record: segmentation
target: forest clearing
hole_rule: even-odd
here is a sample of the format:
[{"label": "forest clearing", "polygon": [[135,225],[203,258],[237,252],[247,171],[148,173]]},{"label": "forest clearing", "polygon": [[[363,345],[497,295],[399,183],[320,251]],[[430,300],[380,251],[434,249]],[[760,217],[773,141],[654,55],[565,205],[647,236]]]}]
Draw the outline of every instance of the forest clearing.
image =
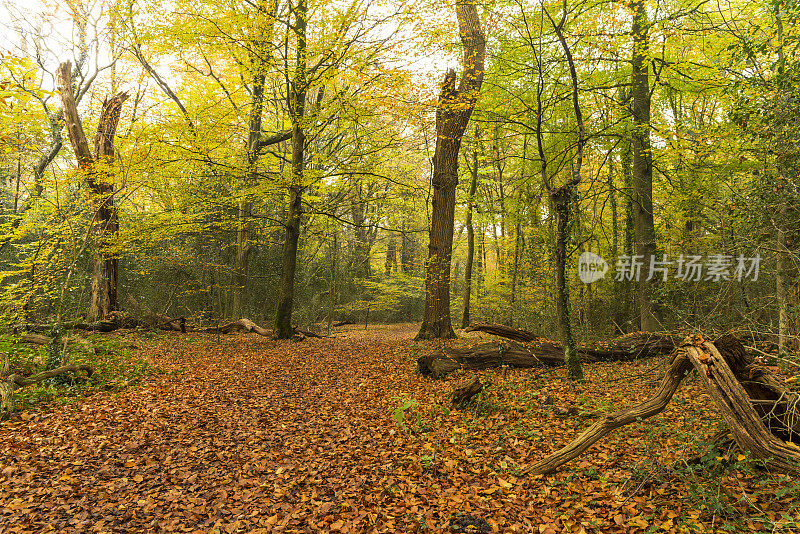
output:
[{"label": "forest clearing", "polygon": [[[666,409],[652,419],[623,427],[553,475],[523,475],[525,468],[565,444],[602,414],[636,404],[655,391],[668,361],[655,357],[630,362],[590,363],[580,387],[567,380],[564,367],[479,371],[482,379],[490,384],[478,399],[460,410],[449,405],[449,391],[473,371],[458,371],[442,381],[425,378],[415,371],[415,356],[439,349],[440,341],[413,341],[416,325],[348,327],[336,337],[283,342],[252,334],[123,334],[119,341],[162,371],[118,392],[98,392],[63,406],[32,407],[1,427],[0,520],[4,532],[692,532],[790,532],[800,528],[799,480],[763,469],[746,452],[708,448],[721,425],[721,418],[696,376],[687,377]],[[487,334],[471,333],[461,342],[474,344]]]},{"label": "forest clearing", "polygon": [[800,532],[800,0],[33,0],[0,4],[0,533],[11,532],[571,532]]}]

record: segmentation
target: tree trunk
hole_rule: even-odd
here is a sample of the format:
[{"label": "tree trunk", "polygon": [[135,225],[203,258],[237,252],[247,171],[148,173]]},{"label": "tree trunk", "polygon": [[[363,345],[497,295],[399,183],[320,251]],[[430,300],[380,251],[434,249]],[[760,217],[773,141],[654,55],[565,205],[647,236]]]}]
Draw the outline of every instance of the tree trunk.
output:
[{"label": "tree trunk", "polygon": [[[508,325],[513,327],[514,323],[514,314],[516,303],[516,298],[517,282],[519,266],[520,247],[521,225],[520,221],[518,220],[515,225],[514,244],[514,252],[512,268],[512,275],[510,291]],[[516,217],[520,217],[518,213]]]},{"label": "tree trunk", "polygon": [[[652,156],[650,138],[651,97],[648,72],[649,36],[649,24],[644,0],[634,0],[631,5],[634,12],[632,26],[633,48],[631,91],[634,125],[632,138],[633,166],[632,170],[636,255],[649,267],[650,258],[656,255],[656,248],[653,207]],[[641,275],[638,281],[638,297],[641,331],[655,331],[658,327],[653,300],[653,285],[656,279],[648,281],[647,276]]]},{"label": "tree trunk", "polygon": [[[259,0],[256,9],[258,27],[255,30],[256,34],[251,41],[250,64],[252,79],[252,89],[248,123],[248,136],[246,150],[246,186],[252,186],[258,183],[259,177],[257,166],[262,138],[262,125],[265,81],[271,55],[269,48],[272,44],[274,25],[278,4],[277,0]],[[253,201],[245,197],[240,200],[237,207],[237,236],[235,262],[233,276],[233,290],[231,311],[232,317],[242,317],[245,313],[247,305],[249,270],[249,261],[252,250],[251,236],[253,232],[252,217]]]},{"label": "tree trunk", "polygon": [[[635,230],[634,217],[634,208],[632,170],[632,144],[629,138],[630,127],[626,124],[626,134],[622,141],[622,152],[620,157],[623,180],[624,202],[624,216],[623,253],[630,258],[634,253]],[[623,331],[638,330],[639,322],[634,325],[633,316],[635,293],[632,281],[625,280],[621,282],[622,286],[623,307],[622,311],[624,319]],[[620,99],[624,101],[627,97],[620,93]]]},{"label": "tree trunk", "polygon": [[477,100],[484,73],[485,41],[474,0],[457,0],[456,11],[464,53],[463,59],[464,69],[460,83],[456,89],[456,73],[452,70],[447,71],[437,105],[436,122],[437,139],[433,160],[433,189],[432,212],[426,280],[426,302],[423,320],[417,339],[454,338],[455,334],[451,325],[449,288],[450,282],[450,265],[452,250],[456,187],[458,182],[458,159],[461,140]]},{"label": "tree trunk", "polygon": [[[327,331],[327,335],[330,336],[333,323],[333,316],[335,308],[336,298],[336,281],[338,257],[338,231],[334,225],[332,244],[332,255],[329,296]],[[335,216],[335,207],[334,209],[334,218]]]},{"label": "tree trunk", "polygon": [[242,199],[238,204],[237,215],[237,233],[235,263],[233,272],[232,289],[232,297],[231,312],[232,316],[237,317],[244,315],[247,297],[247,286],[249,262],[249,258],[252,247],[250,242],[251,224],[250,220],[253,203]]},{"label": "tree trunk", "polygon": [[413,273],[415,257],[415,243],[412,237],[408,233],[404,231],[401,237],[401,269],[403,273],[409,274]]},{"label": "tree trunk", "polygon": [[570,235],[569,218],[573,200],[580,182],[585,140],[585,128],[579,103],[577,74],[572,54],[562,33],[562,29],[565,19],[556,24],[549,14],[545,11],[553,26],[565,54],[570,71],[573,109],[577,125],[578,140],[574,163],[572,167],[572,175],[561,187],[554,187],[548,173],[543,141],[542,122],[543,111],[541,97],[544,86],[543,75],[539,63],[539,80],[537,86],[537,124],[536,129],[538,150],[541,163],[541,176],[555,212],[556,224],[555,262],[556,278],[556,308],[559,330],[564,348],[564,356],[569,378],[575,380],[582,380],[583,374],[572,331],[569,301],[569,286],[566,276],[567,248]]},{"label": "tree trunk", "polygon": [[85,174],[87,183],[92,194],[92,202],[95,212],[92,231],[96,239],[96,249],[93,265],[90,306],[87,315],[90,320],[102,319],[110,312],[117,309],[118,260],[110,249],[119,231],[117,210],[114,197],[113,174],[112,167],[114,159],[113,139],[120,116],[122,106],[128,97],[127,93],[119,93],[110,99],[104,101],[94,141],[95,157],[92,156],[77,109],[71,82],[71,62],[65,62],[60,65],[57,71],[58,85],[61,95],[66,128],[81,171]]},{"label": "tree trunk", "polygon": [[307,88],[306,73],[307,56],[306,41],[306,31],[308,11],[306,0],[299,0],[294,12],[295,18],[294,32],[297,39],[296,69],[290,96],[290,113],[292,121],[292,182],[289,188],[289,202],[286,225],[286,234],[283,252],[282,269],[278,303],[276,313],[276,325],[275,332],[278,339],[287,339],[293,336],[292,319],[296,264],[300,229],[303,185],[305,145],[305,132],[303,126]]},{"label": "tree trunk", "polygon": [[473,222],[473,206],[477,187],[478,169],[478,148],[477,144],[478,136],[478,129],[476,126],[475,131],[475,140],[472,155],[472,160],[471,178],[468,196],[466,219],[465,225],[467,229],[467,254],[465,268],[465,284],[463,302],[463,310],[461,328],[468,328],[470,321],[470,305],[472,276],[475,248],[475,234]]},{"label": "tree trunk", "polygon": [[[292,322],[292,314],[294,295],[296,265],[300,228],[302,189],[297,185],[292,185],[289,192],[290,196],[286,226],[286,235],[283,252],[282,269],[279,298],[276,313],[276,335],[278,339],[288,339],[293,335]],[[299,170],[302,176],[302,163]],[[302,150],[299,157],[302,158]]]},{"label": "tree trunk", "polygon": [[388,237],[386,257],[384,266],[385,276],[390,277],[393,271],[397,272],[397,249],[395,235],[391,232]]}]

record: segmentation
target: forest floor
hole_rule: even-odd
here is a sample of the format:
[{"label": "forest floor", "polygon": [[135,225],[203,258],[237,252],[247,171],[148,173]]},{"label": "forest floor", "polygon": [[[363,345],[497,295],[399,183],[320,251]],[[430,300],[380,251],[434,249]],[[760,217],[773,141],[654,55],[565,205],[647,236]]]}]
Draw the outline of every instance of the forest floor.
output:
[{"label": "forest floor", "polygon": [[[0,425],[0,532],[464,532],[794,532],[800,530],[800,482],[764,470],[739,452],[712,451],[693,464],[686,460],[708,452],[707,441],[720,426],[719,415],[695,378],[688,377],[667,409],[653,419],[625,427],[551,476],[519,476],[524,467],[568,442],[600,413],[639,402],[655,391],[665,360],[585,365],[586,382],[578,387],[565,380],[563,368],[480,372],[492,385],[466,410],[451,410],[447,397],[454,385],[473,373],[457,372],[444,381],[427,380],[415,372],[416,357],[436,348],[437,342],[414,342],[415,325],[397,325],[338,332],[335,338],[280,342],[254,335],[162,334],[147,337],[128,333],[124,340],[160,371],[121,391],[96,393],[65,406],[53,404],[31,408]],[[462,343],[481,337],[471,333]]]}]

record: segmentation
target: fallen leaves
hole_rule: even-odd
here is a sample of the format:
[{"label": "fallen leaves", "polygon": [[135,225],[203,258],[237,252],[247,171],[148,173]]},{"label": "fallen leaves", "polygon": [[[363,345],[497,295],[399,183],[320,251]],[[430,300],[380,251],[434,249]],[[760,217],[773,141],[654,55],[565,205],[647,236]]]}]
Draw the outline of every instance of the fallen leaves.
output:
[{"label": "fallen leaves", "polygon": [[[592,365],[582,391],[559,379],[559,372],[517,371],[495,376],[486,397],[464,412],[445,410],[447,392],[464,374],[454,373],[453,381],[431,382],[413,373],[415,343],[411,329],[389,328],[339,339],[310,339],[303,343],[275,342],[261,337],[169,334],[154,340],[136,340],[151,361],[166,372],[141,387],[118,393],[98,394],[77,404],[32,413],[0,425],[0,530],[7,532],[60,531],[136,532],[453,532],[455,517],[470,517],[492,532],[629,532],[653,529],[676,533],[686,516],[704,528],[714,515],[689,508],[685,483],[674,478],[657,485],[631,475],[648,470],[642,459],[657,459],[664,465],[687,456],[675,429],[710,433],[715,423],[704,394],[689,378],[671,406],[651,423],[629,426],[554,476],[517,477],[527,464],[565,443],[586,425],[578,417],[558,417],[542,397],[600,412],[641,400],[647,392],[646,378],[657,377],[656,361]],[[411,399],[401,428],[392,418],[394,411]],[[766,509],[788,510],[791,504],[754,503]],[[640,381],[614,382],[610,376],[644,376]]]}]

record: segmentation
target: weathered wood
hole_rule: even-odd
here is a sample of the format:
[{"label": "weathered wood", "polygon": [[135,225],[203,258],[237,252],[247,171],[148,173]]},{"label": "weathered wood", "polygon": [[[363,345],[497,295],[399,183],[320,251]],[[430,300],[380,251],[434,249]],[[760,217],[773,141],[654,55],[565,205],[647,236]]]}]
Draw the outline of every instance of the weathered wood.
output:
[{"label": "weathered wood", "polygon": [[578,350],[580,354],[591,357],[599,361],[628,361],[670,354],[682,344],[683,336],[671,334],[642,332],[634,332],[606,341],[580,345]]},{"label": "weathered wood", "polygon": [[478,331],[521,342],[536,342],[544,338],[530,331],[523,329],[514,328],[504,325],[496,323],[472,323],[464,330],[467,332]]},{"label": "weathered wood", "polygon": [[47,379],[69,373],[74,373],[80,371],[86,372],[87,376],[91,376],[93,372],[92,367],[82,364],[78,365],[74,364],[62,366],[58,368],[42,372],[32,376],[26,377],[16,374],[11,373],[10,359],[8,354],[3,354],[3,363],[0,369],[0,419],[6,419],[15,408],[14,391],[16,389],[41,382]]},{"label": "weathered wood", "polygon": [[452,405],[457,407],[462,406],[471,400],[473,396],[481,392],[487,384],[481,383],[480,378],[476,376],[469,380],[464,382],[463,382],[452,391],[451,396]]},{"label": "weathered wood", "polygon": [[[753,365],[740,343],[730,335],[717,340],[724,356],[716,346],[697,335],[686,339],[674,356],[657,393],[642,404],[609,414],[586,430],[565,447],[531,466],[526,472],[533,474],[549,473],[583,453],[593,444],[617,428],[655,415],[665,408],[683,378],[692,367],[697,370],[706,389],[720,411],[738,446],[752,453],[753,457],[767,461],[773,469],[800,475],[800,435],[798,431],[799,402],[797,393],[789,391],[766,369]],[[749,390],[758,397],[768,396],[770,399],[754,398],[747,394]]]},{"label": "weathered wood", "polygon": [[[578,353],[602,361],[626,361],[666,354],[669,354],[677,348],[684,337],[679,335],[660,333],[634,332],[607,341],[590,344],[579,345]],[[558,342],[549,340],[528,330],[509,327],[504,325],[493,323],[474,323],[468,327],[465,332],[478,331],[521,342],[530,342],[545,343],[560,346]]]},{"label": "weathered wood", "polygon": [[532,474],[543,474],[555,471],[562,465],[580,455],[588,449],[596,442],[606,436],[614,430],[628,424],[651,417],[661,412],[669,402],[680,384],[687,371],[691,370],[691,364],[686,354],[678,351],[674,356],[657,392],[640,405],[611,413],[595,423],[566,446],[549,456],[532,465],[526,472]]},{"label": "weathered wood", "polygon": [[199,331],[209,333],[221,333],[226,334],[236,332],[253,332],[266,337],[272,336],[272,331],[264,328],[245,318],[242,318],[236,321],[217,327],[210,327],[197,330]]},{"label": "weathered wood", "polygon": [[[707,391],[717,406],[734,439],[742,450],[749,450],[754,458],[767,461],[771,467],[781,471],[800,475],[800,435],[796,434],[792,436],[797,442],[785,441],[771,432],[754,406],[743,385],[744,381],[752,377],[737,377],[717,348],[710,342],[698,340],[694,345],[685,347],[687,354],[698,373]],[[796,399],[792,406],[793,418],[770,417],[770,420],[782,422],[785,430],[787,421],[793,421],[795,426],[800,411]],[[777,383],[767,370],[762,368],[765,373],[754,382]],[[774,401],[772,405],[759,403],[761,413],[768,408],[770,412],[775,405]],[[792,393],[783,389],[781,398]],[[771,377],[764,382],[766,376]]]},{"label": "weathered wood", "polygon": [[[546,366],[556,366],[564,364],[564,353],[559,345],[549,341],[538,344],[521,344],[513,342],[503,343],[493,342],[483,343],[470,347],[461,348],[447,347],[437,352],[422,356],[417,361],[418,369],[423,376],[430,376],[440,379],[456,369],[476,370],[494,368],[504,365],[519,368],[526,368]],[[586,361],[595,361],[590,357],[585,357]]]}]

